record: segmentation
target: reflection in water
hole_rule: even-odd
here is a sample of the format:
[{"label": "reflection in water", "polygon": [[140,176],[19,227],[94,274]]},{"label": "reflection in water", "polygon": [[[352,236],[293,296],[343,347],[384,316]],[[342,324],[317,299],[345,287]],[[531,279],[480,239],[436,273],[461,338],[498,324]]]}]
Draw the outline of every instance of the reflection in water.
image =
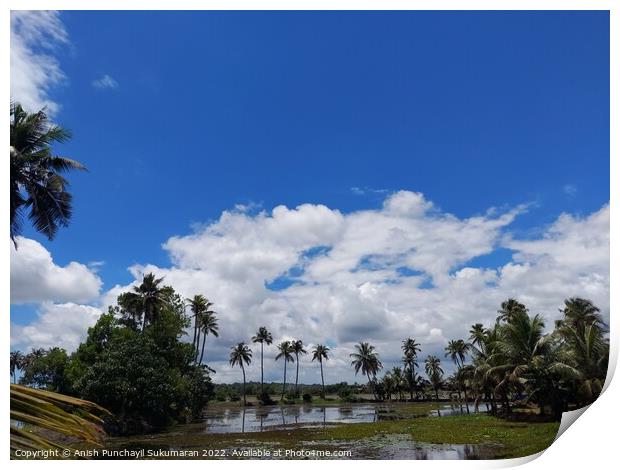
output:
[{"label": "reflection in water", "polygon": [[[380,403],[376,404],[365,404],[325,406],[302,405],[242,407],[228,408],[212,408],[207,410],[205,422],[205,432],[212,433],[260,432],[264,430],[275,429],[292,426],[325,426],[329,424],[374,422],[415,417],[415,412],[403,413],[402,408],[398,409],[398,404]],[[466,413],[466,407],[460,404],[438,403],[432,414],[440,417]]]}]

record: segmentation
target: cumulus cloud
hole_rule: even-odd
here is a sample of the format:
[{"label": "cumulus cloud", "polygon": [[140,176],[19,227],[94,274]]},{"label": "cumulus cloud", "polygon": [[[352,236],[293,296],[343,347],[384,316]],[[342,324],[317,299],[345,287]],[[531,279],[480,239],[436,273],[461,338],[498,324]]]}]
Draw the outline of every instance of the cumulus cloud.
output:
[{"label": "cumulus cloud", "polygon": [[52,89],[65,81],[65,76],[57,59],[53,56],[53,52],[60,46],[68,44],[68,35],[57,11],[12,11],[11,16],[10,41],[11,95],[12,99],[22,104],[26,110],[33,112],[47,106],[49,113],[53,115],[59,108],[58,103],[52,100],[49,95]]},{"label": "cumulus cloud", "polygon": [[[381,208],[344,213],[323,205],[303,204],[295,208],[279,206],[270,211],[251,212],[242,207],[222,213],[218,219],[184,236],[173,236],[162,245],[171,258],[171,266],[137,265],[129,267],[137,285],[144,273],[154,272],[186,297],[202,292],[214,303],[220,319],[220,338],[208,338],[205,360],[217,370],[215,381],[239,380],[238,373],[227,364],[230,345],[249,340],[259,326],[268,326],[276,341],[301,337],[306,344],[324,343],[332,349],[325,371],[327,382],[356,381],[348,356],[357,341],[369,341],[377,347],[386,368],[401,363],[400,341],[410,335],[422,343],[421,361],[428,353],[440,356],[448,373],[452,368],[442,351],[450,338],[466,338],[471,323],[491,324],[502,301],[512,296],[526,303],[532,312],[544,314],[550,328],[564,299],[573,295],[590,298],[609,316],[609,205],[583,218],[564,213],[537,238],[519,239],[510,234],[510,225],[526,208],[522,206],[507,211],[489,210],[485,214],[462,218],[442,211],[420,193],[400,191],[386,197]],[[281,380],[281,363],[274,361],[275,345],[265,349],[266,380]],[[511,250],[513,258],[507,263],[482,265],[479,256],[492,254],[500,248]],[[300,381],[318,383],[318,366],[305,356],[300,368]],[[102,295],[100,305],[105,307],[130,286],[117,286]],[[256,380],[261,376],[258,359],[248,369],[249,379]]]},{"label": "cumulus cloud", "polygon": [[[220,318],[222,337],[209,341],[206,360],[219,371],[215,380],[234,380],[238,378],[226,363],[229,346],[238,341],[248,341],[258,326],[267,325],[276,340],[301,337],[308,343],[327,343],[333,350],[327,373],[330,381],[354,380],[348,355],[357,341],[367,340],[376,345],[387,367],[400,362],[400,340],[413,335],[424,347],[422,355],[435,354],[443,358],[443,348],[449,338],[466,337],[470,325],[475,322],[491,323],[502,300],[512,295],[527,303],[533,312],[545,314],[550,326],[564,298],[576,295],[591,298],[609,315],[609,206],[583,219],[564,214],[537,239],[515,240],[509,233],[510,223],[527,208],[522,206],[503,212],[492,209],[485,214],[462,219],[438,209],[420,193],[400,191],[388,196],[380,209],[345,213],[320,205],[304,204],[295,208],[279,207],[252,215],[240,208],[223,213],[219,219],[189,235],[171,237],[163,246],[173,262],[170,268],[148,265],[130,267],[137,283],[144,273],[153,271],[186,296],[202,292],[215,302]],[[512,249],[514,258],[503,266],[470,266],[471,260],[500,248]],[[276,352],[273,347],[266,350],[269,380],[278,380],[281,365],[272,361]],[[303,381],[317,381],[316,367],[307,359],[299,372]],[[118,285],[109,300],[126,288]],[[250,373],[258,373],[258,366],[251,366]]]},{"label": "cumulus cloud", "polygon": [[55,304],[51,303],[45,303],[40,306],[37,320],[26,326],[11,324],[11,347],[26,351],[32,348],[44,347],[45,348],[58,346],[64,348],[68,351],[73,351],[85,339],[88,328],[94,325],[101,314],[100,310],[94,307],[72,303]]},{"label": "cumulus cloud", "polygon": [[100,78],[93,81],[92,86],[97,89],[114,89],[119,87],[118,82],[113,78],[109,75],[106,74]]},{"label": "cumulus cloud", "polygon": [[29,238],[17,237],[17,249],[11,244],[10,272],[11,276],[11,303],[16,304],[46,302],[88,302],[98,297],[102,282],[93,269],[83,264],[74,261],[64,266],[56,265],[49,251],[38,242]]}]

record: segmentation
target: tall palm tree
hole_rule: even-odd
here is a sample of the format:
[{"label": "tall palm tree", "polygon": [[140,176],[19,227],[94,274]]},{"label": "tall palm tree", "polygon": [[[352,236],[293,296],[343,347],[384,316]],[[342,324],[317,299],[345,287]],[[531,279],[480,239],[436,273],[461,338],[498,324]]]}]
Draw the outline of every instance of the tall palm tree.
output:
[{"label": "tall palm tree", "polygon": [[192,344],[196,351],[196,357],[198,353],[198,346],[197,342],[199,339],[198,332],[201,318],[204,312],[208,310],[208,300],[202,295],[198,294],[191,298],[186,299],[187,304],[192,312],[192,316],[194,324],[193,333],[193,339]]},{"label": "tall palm tree", "polygon": [[231,348],[229,363],[233,367],[238,364],[241,367],[243,375],[243,393],[244,407],[246,404],[246,393],[245,389],[246,379],[244,364],[247,365],[251,364],[252,353],[251,349],[242,341],[235,346]]},{"label": "tall palm tree", "polygon": [[299,354],[305,354],[308,352],[304,349],[302,340],[299,339],[292,342],[293,353],[295,354],[296,364],[296,370],[295,389],[295,393],[297,397],[299,395],[298,386],[299,362]]},{"label": "tall palm tree", "polygon": [[255,336],[252,337],[252,341],[255,343],[260,343],[261,347],[261,396],[264,395],[264,378],[263,374],[264,370],[263,365],[263,350],[264,344],[268,345],[272,344],[273,340],[272,334],[268,331],[266,327],[261,326],[258,330]]},{"label": "tall palm tree", "polygon": [[320,365],[322,385],[322,398],[325,398],[325,390],[323,370],[323,361],[328,359],[328,355],[330,348],[324,345],[318,344],[312,349],[312,361],[317,360]]},{"label": "tall palm tree", "polygon": [[375,349],[375,347],[366,342],[361,342],[355,346],[355,352],[349,355],[354,360],[350,363],[354,368],[356,376],[359,371],[367,377],[370,391],[371,389],[376,400],[376,395],[374,387],[372,385],[372,381],[375,379],[378,372],[383,366],[379,359],[378,354]]},{"label": "tall palm tree", "polygon": [[10,372],[13,379],[13,383],[16,384],[17,371],[23,369],[24,365],[24,361],[25,357],[21,352],[17,350],[18,351],[11,351],[10,356]]},{"label": "tall palm tree", "polygon": [[442,384],[444,371],[441,367],[440,359],[433,355],[431,355],[426,358],[425,363],[425,371],[433,388],[435,392],[436,400],[439,401],[438,391]]},{"label": "tall palm tree", "polygon": [[459,399],[460,401],[461,388],[463,388],[466,408],[469,413],[468,399],[466,387],[464,384],[462,371],[464,364],[466,354],[467,355],[470,345],[460,338],[459,340],[450,340],[447,347],[445,348],[446,354],[445,352],[446,357],[450,356],[457,366],[457,372],[455,375],[458,386]]},{"label": "tall palm tree", "polygon": [[72,196],[67,190],[69,183],[61,174],[71,170],[86,170],[82,164],[69,158],[53,155],[51,144],[62,143],[70,139],[70,133],[65,129],[50,122],[44,110],[29,114],[18,103],[12,103],[10,110],[10,236],[14,243],[22,228],[24,212],[29,209],[28,217],[36,230],[52,240],[61,226],[67,226],[72,214]]},{"label": "tall palm tree", "polygon": [[469,340],[472,347],[479,351],[484,348],[485,344],[485,336],[487,331],[485,327],[480,323],[475,323],[477,324],[472,325],[470,331],[469,330],[470,335]]},{"label": "tall palm tree", "polygon": [[581,373],[576,383],[575,397],[578,402],[586,404],[594,401],[602,391],[608,368],[609,348],[609,343],[605,335],[607,331],[607,326],[603,321],[598,308],[588,300],[577,298],[573,298],[565,300],[564,318],[556,322],[555,334],[561,339],[566,356],[565,361],[573,365]]},{"label": "tall palm tree", "polygon": [[404,376],[403,371],[400,367],[394,367],[390,374],[393,384],[394,389],[398,394],[398,399],[402,401],[403,395],[403,390],[406,380]]},{"label": "tall palm tree", "polygon": [[515,316],[523,313],[527,313],[528,310],[525,305],[521,303],[514,299],[511,298],[501,303],[501,307],[498,311],[498,315],[497,320],[498,322],[502,321],[506,322],[510,322]]},{"label": "tall palm tree", "polygon": [[581,333],[587,326],[593,325],[602,330],[606,330],[606,326],[600,314],[600,309],[589,300],[576,297],[565,300],[565,307],[559,311],[564,312],[564,318],[556,323],[560,327],[565,326],[572,327]]},{"label": "tall palm tree", "polygon": [[410,397],[413,401],[413,395],[416,382],[415,372],[415,368],[418,367],[417,358],[417,354],[421,351],[420,344],[416,342],[413,338],[408,338],[402,342],[401,348],[404,354],[402,359],[409,376],[408,381],[409,385]]},{"label": "tall palm tree", "polygon": [[167,302],[167,292],[165,288],[159,285],[163,282],[163,278],[156,278],[152,272],[143,276],[142,283],[138,286],[134,286],[133,292],[126,293],[125,298],[128,306],[140,312],[142,316],[142,331],[144,331],[145,327],[156,319],[160,310]]},{"label": "tall palm tree", "polygon": [[216,337],[220,336],[219,335],[219,330],[218,321],[214,311],[207,310],[202,316],[200,322],[200,329],[203,335],[202,345],[200,359],[197,364],[202,364],[204,355],[206,340],[207,336],[210,334]]},{"label": "tall palm tree", "polygon": [[289,341],[284,341],[277,345],[279,352],[275,358],[277,360],[281,358],[285,359],[284,360],[284,369],[283,384],[281,400],[282,402],[284,399],[286,384],[286,376],[287,362],[293,362],[294,360],[293,354],[294,354],[292,343]]}]

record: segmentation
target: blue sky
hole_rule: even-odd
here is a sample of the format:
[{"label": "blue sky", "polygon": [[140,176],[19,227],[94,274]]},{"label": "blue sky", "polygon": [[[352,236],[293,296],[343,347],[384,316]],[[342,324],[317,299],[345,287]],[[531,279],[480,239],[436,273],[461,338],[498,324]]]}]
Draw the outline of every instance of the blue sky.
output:
[{"label": "blue sky", "polygon": [[[49,98],[60,105],[54,119],[74,132],[73,139],[57,151],[82,161],[90,172],[70,175],[76,210],[71,224],[51,244],[28,228],[23,235],[38,241],[51,252],[56,265],[96,262],[103,290],[135,280],[127,267],[146,263],[169,269],[173,264],[162,246],[171,236],[188,236],[240,203],[270,210],[277,205],[321,204],[347,214],[362,210],[380,210],[387,196],[399,190],[420,192],[441,213],[461,219],[485,214],[492,206],[505,213],[524,203],[530,206],[509,224],[512,236],[524,239],[539,237],[563,212],[586,218],[609,201],[609,15],[605,12],[253,12],[62,12],[58,17],[70,39],[50,51],[66,78],[46,91]],[[484,255],[471,257],[465,264],[471,267],[497,268],[510,261],[515,250],[498,246]],[[23,325],[35,319],[36,305],[20,306],[13,311],[12,321]]]}]

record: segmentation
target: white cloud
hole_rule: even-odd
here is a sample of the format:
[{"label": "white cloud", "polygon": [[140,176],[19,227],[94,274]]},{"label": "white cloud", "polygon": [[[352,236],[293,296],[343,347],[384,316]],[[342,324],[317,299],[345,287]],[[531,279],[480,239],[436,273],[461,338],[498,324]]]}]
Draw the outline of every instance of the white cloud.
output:
[{"label": "white cloud", "polygon": [[50,253],[40,243],[27,238],[17,237],[17,250],[11,242],[11,257],[10,261],[11,281],[11,304],[17,304],[52,301],[57,302],[88,302],[98,297],[102,282],[93,269],[83,264],[73,261],[65,266],[59,266],[55,264]]},{"label": "white cloud", "polygon": [[117,81],[109,75],[106,74],[100,78],[93,81],[92,84],[93,87],[99,89],[115,89],[119,86]]},{"label": "white cloud", "polygon": [[100,310],[95,307],[70,303],[59,304],[45,303],[40,306],[37,320],[26,326],[11,324],[11,347],[27,351],[34,347],[50,347],[59,346],[70,352],[75,350],[80,343],[85,339],[88,328],[94,325],[101,314]]},{"label": "white cloud", "polygon": [[60,19],[58,12],[52,11],[11,11],[10,50],[11,84],[11,98],[19,103],[30,112],[37,111],[44,107],[48,107],[48,112],[52,115],[58,111],[59,105],[50,98],[49,94],[52,89],[65,81],[65,76],[57,60],[52,54],[57,47],[69,43],[68,35]]},{"label": "white cloud", "polygon": [[[230,368],[227,361],[230,345],[248,340],[260,325],[268,326],[277,342],[285,338],[302,338],[306,344],[326,343],[333,349],[325,370],[327,382],[356,381],[348,356],[358,340],[370,341],[376,346],[387,369],[400,362],[400,341],[411,335],[423,345],[422,360],[429,354],[441,356],[446,372],[451,370],[443,351],[448,339],[466,337],[471,323],[492,323],[501,302],[511,295],[525,302],[532,312],[544,314],[550,327],[565,297],[582,296],[592,299],[609,316],[609,206],[582,218],[562,214],[538,239],[516,240],[509,232],[511,222],[524,210],[524,206],[503,212],[491,209],[484,215],[461,218],[442,211],[418,193],[402,191],[387,197],[381,209],[345,213],[320,205],[304,204],[292,209],[280,205],[269,212],[250,213],[241,208],[223,213],[217,220],[185,236],[172,236],[163,246],[170,256],[173,266],[136,265],[129,268],[138,283],[143,273],[152,271],[187,297],[201,292],[214,302],[220,321],[221,338],[208,338],[206,361],[217,370],[216,381],[239,380],[239,372]],[[502,266],[481,266],[471,260],[502,247],[513,250],[513,258]],[[266,379],[280,380],[282,364],[274,361],[275,345],[265,349]],[[319,382],[318,366],[305,356],[300,369],[300,381]],[[128,286],[116,286],[102,296],[101,305],[106,307]],[[256,380],[259,376],[258,348],[253,346],[256,359],[248,370],[248,378]],[[293,284],[279,291],[267,287],[280,279]]]}]

